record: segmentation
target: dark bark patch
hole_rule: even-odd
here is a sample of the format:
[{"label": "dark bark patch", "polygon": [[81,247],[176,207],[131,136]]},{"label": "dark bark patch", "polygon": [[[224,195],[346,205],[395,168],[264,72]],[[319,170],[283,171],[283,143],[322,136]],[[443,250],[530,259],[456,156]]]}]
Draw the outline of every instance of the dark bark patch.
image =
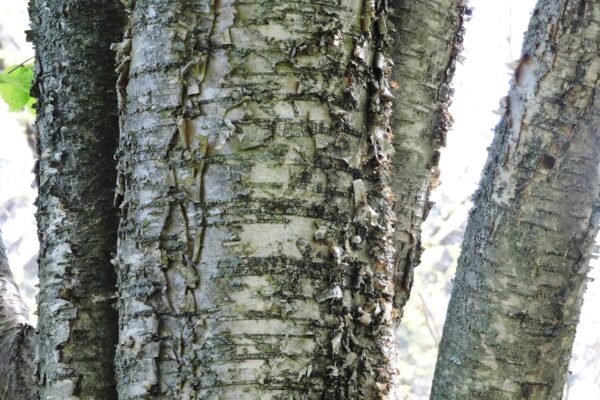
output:
[{"label": "dark bark patch", "polygon": [[515,81],[517,85],[521,85],[522,83],[522,79],[524,75],[524,72],[525,68],[532,64],[532,57],[527,53],[525,53],[521,58],[517,67],[515,70],[514,77],[515,75]]},{"label": "dark bark patch", "polygon": [[552,155],[548,154],[544,154],[542,158],[541,163],[542,168],[547,169],[553,169],[556,163],[556,158]]}]

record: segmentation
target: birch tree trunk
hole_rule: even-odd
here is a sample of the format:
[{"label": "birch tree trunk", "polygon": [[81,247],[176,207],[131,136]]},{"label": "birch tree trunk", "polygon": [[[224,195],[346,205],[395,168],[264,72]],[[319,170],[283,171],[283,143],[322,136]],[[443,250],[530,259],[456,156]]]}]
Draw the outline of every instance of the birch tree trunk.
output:
[{"label": "birch tree trunk", "polygon": [[421,226],[433,204],[429,202],[430,191],[436,185],[438,174],[439,150],[445,143],[447,131],[451,124],[451,118],[447,110],[452,95],[451,82],[454,72],[456,60],[462,48],[463,28],[463,18],[467,9],[465,0],[442,0],[430,1],[394,0],[390,19],[395,27],[392,56],[394,64],[392,76],[395,100],[391,119],[394,153],[391,161],[392,181],[391,185],[395,197],[394,208],[397,220],[395,224],[397,253],[396,258],[396,300],[400,310],[408,300],[413,280],[413,269],[420,263],[421,247]]},{"label": "birch tree trunk", "polygon": [[40,285],[38,304],[40,341],[37,377],[42,399],[116,399],[113,362],[117,333],[117,316],[113,306],[115,287],[115,275],[110,262],[111,254],[115,252],[118,218],[112,205],[116,172],[114,157],[118,136],[118,124],[113,55],[109,48],[122,34],[122,11],[119,2],[110,0],[97,0],[84,2],[68,0],[30,0],[30,13],[36,56],[36,80],[33,91],[37,98],[38,155],[39,159],[37,214],[40,245],[39,267]]},{"label": "birch tree trunk", "polygon": [[[418,228],[427,203],[429,180],[444,124],[443,111],[451,68],[459,44],[462,1],[439,1],[428,7],[397,1],[397,11],[388,10],[386,1],[252,2],[226,0],[201,3],[184,0],[139,0],[133,5],[131,22],[119,56],[129,81],[121,102],[123,109],[119,181],[124,196],[118,250],[120,332],[116,363],[120,399],[148,398],[259,399],[395,399],[395,328],[410,287],[409,275],[418,253]],[[399,113],[394,123],[408,128],[395,139],[397,144],[406,136],[419,143],[422,157],[394,158],[390,120],[393,94],[408,96],[414,86],[420,96],[412,107],[422,112],[407,119]],[[416,13],[401,36],[407,39],[393,46],[407,54],[404,72],[392,72],[390,12]],[[392,183],[391,171],[418,175],[405,184]],[[426,44],[427,34],[418,21],[428,21],[434,41]],[[398,232],[394,211],[404,209]],[[427,54],[434,56],[430,69],[424,64]]]},{"label": "birch tree trunk", "polygon": [[31,400],[37,398],[37,389],[33,380],[35,347],[37,343],[37,337],[30,323],[26,306],[20,296],[18,287],[15,283],[9,266],[3,241],[0,236],[0,399],[23,400]]},{"label": "birch tree trunk", "polygon": [[600,68],[600,2],[584,0],[540,0],[533,14],[523,51],[507,101],[506,113],[497,130],[467,229],[444,330],[431,398],[443,400],[462,399],[561,399],[585,285],[590,250],[597,232],[600,206],[599,186],[600,118],[599,72]]}]

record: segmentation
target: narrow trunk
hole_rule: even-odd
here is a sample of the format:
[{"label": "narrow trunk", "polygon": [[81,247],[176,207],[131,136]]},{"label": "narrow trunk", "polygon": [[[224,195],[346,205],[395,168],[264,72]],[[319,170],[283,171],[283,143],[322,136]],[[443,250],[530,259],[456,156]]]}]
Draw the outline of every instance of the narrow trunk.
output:
[{"label": "narrow trunk", "polygon": [[447,111],[452,93],[450,86],[457,58],[462,48],[463,19],[466,8],[464,0],[439,0],[433,1],[393,0],[394,11],[389,16],[395,27],[392,55],[394,64],[392,76],[395,99],[391,122],[395,152],[391,161],[392,189],[395,197],[394,208],[397,218],[395,225],[397,253],[396,268],[396,302],[401,310],[409,297],[413,279],[413,269],[420,263],[421,245],[421,225],[432,206],[429,200],[430,191],[436,184],[438,174],[439,148],[445,145],[447,131],[451,123],[451,118]]},{"label": "narrow trunk", "polygon": [[9,266],[3,241],[0,236],[0,399],[21,400],[31,400],[37,398],[37,390],[33,381],[35,347],[37,340],[33,327],[29,323],[28,313],[25,305],[20,296],[18,287],[15,283]]},{"label": "narrow trunk", "polygon": [[110,44],[122,35],[122,11],[117,1],[99,0],[83,2],[68,0],[30,0],[30,13],[36,56],[37,75],[33,91],[38,98],[37,115],[39,170],[38,176],[39,194],[37,202],[40,249],[39,264],[40,290],[38,302],[40,342],[37,376],[41,397],[51,399],[101,398],[108,399],[116,398],[113,360],[117,334],[117,316],[113,306],[115,287],[115,275],[109,259],[115,251],[118,219],[112,205],[116,166],[113,158],[118,136],[117,104],[113,60]]},{"label": "narrow trunk", "polygon": [[534,12],[512,87],[506,102],[506,113],[497,130],[467,229],[444,330],[431,398],[436,400],[471,399],[524,399],[557,400],[561,398],[584,290],[590,250],[597,232],[600,206],[600,181],[598,155],[600,151],[600,92],[599,87],[600,55],[600,2],[585,0],[540,0]]}]

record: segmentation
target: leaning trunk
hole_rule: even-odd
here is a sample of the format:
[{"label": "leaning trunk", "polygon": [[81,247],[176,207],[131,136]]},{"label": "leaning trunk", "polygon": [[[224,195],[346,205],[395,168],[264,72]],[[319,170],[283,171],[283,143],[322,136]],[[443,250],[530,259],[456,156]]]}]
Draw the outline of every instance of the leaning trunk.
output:
[{"label": "leaning trunk", "polygon": [[31,400],[37,398],[37,390],[33,379],[35,347],[37,340],[33,327],[29,323],[27,308],[20,296],[18,287],[15,283],[9,266],[3,241],[0,236],[0,399],[21,400]]},{"label": "leaning trunk", "polygon": [[38,154],[39,158],[37,214],[40,244],[39,266],[40,288],[38,303],[40,342],[37,375],[41,398],[61,399],[94,398],[112,399],[116,397],[113,361],[117,332],[117,317],[114,309],[115,277],[110,261],[116,246],[117,215],[112,205],[116,170],[114,155],[118,134],[117,104],[113,60],[110,46],[121,34],[123,20],[118,2],[107,0],[80,2],[61,0],[31,0],[30,12],[36,56],[36,80],[33,91],[37,98]]},{"label": "leaning trunk", "polygon": [[523,399],[556,400],[561,398],[584,290],[590,250],[598,229],[600,202],[600,180],[598,156],[600,152],[600,92],[599,83],[600,59],[600,2],[577,0],[550,1],[541,0],[534,12],[511,90],[506,102],[506,113],[497,130],[467,229],[449,308],[432,391],[431,399]]}]

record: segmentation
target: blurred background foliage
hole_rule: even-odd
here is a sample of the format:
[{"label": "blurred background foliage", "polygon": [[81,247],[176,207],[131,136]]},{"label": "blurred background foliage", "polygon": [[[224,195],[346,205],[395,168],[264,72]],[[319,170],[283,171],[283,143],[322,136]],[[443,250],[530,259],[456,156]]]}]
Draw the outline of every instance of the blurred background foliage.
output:
[{"label": "blurred background foliage", "polygon": [[[455,123],[442,154],[440,185],[431,195],[435,205],[423,227],[424,252],[421,265],[416,270],[412,296],[405,310],[398,336],[401,344],[400,379],[406,394],[405,400],[424,400],[428,398],[449,295],[468,213],[471,206],[470,197],[475,190],[487,153],[486,149],[492,139],[493,129],[499,118],[495,113],[500,98],[506,95],[512,73],[510,66],[519,56],[521,43],[535,0],[509,0],[494,2],[487,0],[470,0],[473,15],[466,27],[465,50],[454,80],[455,96],[451,110]],[[34,319],[37,278],[37,240],[34,203],[36,192],[32,186],[35,142],[32,128],[33,116],[27,110],[9,113],[9,108],[15,109],[31,103],[22,93],[22,81],[31,78],[26,67],[10,78],[5,75],[13,66],[26,62],[33,54],[30,44],[26,43],[24,31],[28,28],[27,5],[25,0],[0,0],[0,72],[0,93],[5,79],[20,79],[10,90],[17,90],[16,101],[0,104],[0,223],[14,274]],[[595,309],[600,303],[600,278],[594,282],[590,280],[570,368],[571,372],[565,394],[565,400],[600,400],[600,314]],[[590,276],[599,276],[600,268],[593,268]]]},{"label": "blurred background foliage", "polygon": [[28,30],[27,2],[23,0],[0,0],[0,72],[0,95],[4,101],[0,101],[0,225],[15,279],[20,286],[22,294],[31,312],[35,312],[35,297],[37,281],[37,254],[38,246],[35,219],[35,203],[36,191],[32,186],[34,179],[33,173],[35,150],[35,141],[32,128],[33,116],[30,111],[9,112],[9,110],[23,109],[23,105],[32,104],[25,87],[33,75],[30,68],[17,69],[13,71],[14,67],[23,64],[31,65],[33,52],[30,44],[26,42],[24,30]]}]

